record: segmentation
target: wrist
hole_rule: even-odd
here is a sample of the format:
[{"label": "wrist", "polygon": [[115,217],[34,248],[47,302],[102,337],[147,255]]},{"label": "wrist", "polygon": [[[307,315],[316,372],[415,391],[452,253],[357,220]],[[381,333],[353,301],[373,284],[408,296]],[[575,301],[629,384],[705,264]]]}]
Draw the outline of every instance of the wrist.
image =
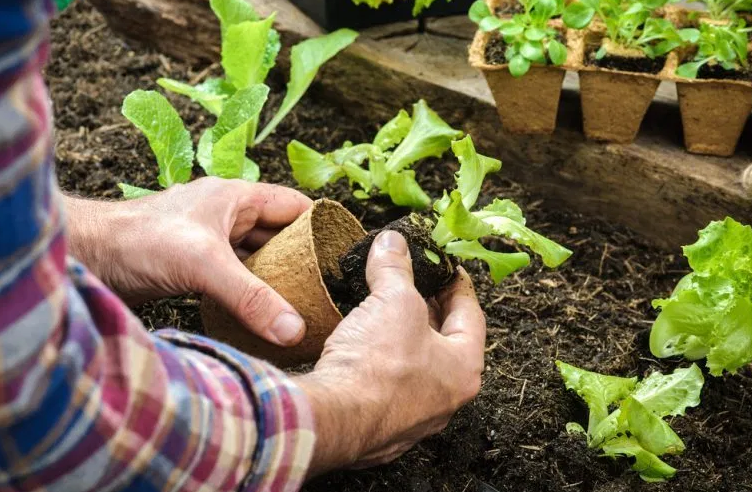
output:
[{"label": "wrist", "polygon": [[369,393],[369,388],[362,387],[356,388],[351,379],[314,371],[309,374],[298,377],[295,381],[307,396],[313,413],[316,442],[313,456],[307,476],[312,477],[335,469],[347,467],[353,464],[370,449],[369,444],[373,442],[379,431],[381,413],[378,408],[383,404],[378,397]]},{"label": "wrist", "polygon": [[67,228],[69,253],[88,268],[97,277],[114,290],[118,290],[115,271],[117,264],[121,261],[122,254],[120,242],[122,238],[127,236],[131,226],[131,215],[127,206],[122,203],[92,200],[65,196],[65,206],[67,218],[66,223]]}]

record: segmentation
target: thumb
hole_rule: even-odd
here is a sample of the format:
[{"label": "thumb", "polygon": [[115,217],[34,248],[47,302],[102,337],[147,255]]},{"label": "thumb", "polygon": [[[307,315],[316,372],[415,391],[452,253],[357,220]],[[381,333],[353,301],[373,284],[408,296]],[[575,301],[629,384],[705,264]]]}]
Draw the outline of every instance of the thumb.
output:
[{"label": "thumb", "polygon": [[305,333],[305,322],[292,306],[279,294],[268,285],[251,273],[233,253],[229,248],[220,260],[212,264],[204,283],[204,292],[227,309],[249,330],[264,339],[281,346],[293,346],[301,341]]},{"label": "thumb", "polygon": [[410,287],[414,287],[412,265],[407,243],[403,236],[397,232],[388,230],[377,235],[370,250],[366,271],[366,279],[371,292],[378,292],[406,284]]}]

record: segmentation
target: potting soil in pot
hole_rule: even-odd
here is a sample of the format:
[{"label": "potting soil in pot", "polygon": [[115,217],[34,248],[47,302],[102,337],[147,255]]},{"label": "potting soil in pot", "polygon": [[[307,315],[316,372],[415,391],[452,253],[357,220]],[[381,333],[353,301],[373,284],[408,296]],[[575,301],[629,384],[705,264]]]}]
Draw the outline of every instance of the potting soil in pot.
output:
[{"label": "potting soil in pot", "polygon": [[[678,471],[677,477],[663,484],[643,484],[625,460],[600,459],[595,451],[588,451],[582,437],[568,437],[563,427],[570,421],[586,422],[586,407],[574,393],[566,391],[553,363],[557,357],[596,371],[617,375],[644,375],[651,370],[669,372],[679,365],[675,360],[656,361],[647,350],[648,329],[655,316],[649,301],[667,295],[687,269],[678,250],[668,252],[652,248],[631,231],[540,203],[513,183],[494,176],[482,195],[486,200],[495,195],[509,196],[521,205],[535,229],[576,251],[561,269],[552,272],[537,263],[496,287],[480,264],[468,262],[464,265],[473,277],[489,323],[484,381],[480,396],[461,411],[442,434],[423,442],[395,463],[372,470],[339,472],[321,478],[305,486],[306,492],[474,492],[480,480],[503,492],[674,492],[742,492],[752,486],[752,370],[733,377],[708,378],[702,394],[702,404],[671,424],[688,446],[683,455],[665,457]],[[189,81],[207,67],[186,65],[127,45],[106,28],[101,17],[79,2],[54,23],[52,62],[47,71],[56,113],[56,160],[62,189],[91,197],[119,199],[116,182],[124,181],[155,189],[157,168],[144,138],[120,116],[120,104],[127,93],[136,88],[155,88],[153,80],[162,75]],[[376,127],[362,119],[347,117],[343,109],[323,102],[315,86],[271,137],[253,151],[264,181],[293,185],[284,149],[291,138],[298,138],[320,149],[336,148],[345,141],[371,141]],[[136,310],[147,327],[171,326],[201,332],[196,297],[184,297],[149,303]],[[394,220],[394,208],[352,199],[345,183],[327,190],[329,197],[341,200],[370,230]],[[458,164],[448,159],[423,163],[418,178],[429,194],[437,196],[451,184]],[[183,98],[171,98],[192,131],[212,124],[200,109]],[[268,111],[278,106],[285,92],[281,75],[272,90]],[[511,248],[501,240],[486,245],[501,251]]]}]

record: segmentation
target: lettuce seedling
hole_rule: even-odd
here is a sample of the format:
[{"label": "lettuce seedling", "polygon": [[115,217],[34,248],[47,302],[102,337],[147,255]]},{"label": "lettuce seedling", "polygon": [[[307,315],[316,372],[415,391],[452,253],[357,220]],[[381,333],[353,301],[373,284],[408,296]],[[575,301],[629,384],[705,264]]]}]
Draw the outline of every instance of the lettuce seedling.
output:
[{"label": "lettuce seedling", "polygon": [[480,29],[487,32],[498,31],[501,35],[506,46],[505,57],[509,65],[509,71],[515,77],[520,77],[528,72],[532,64],[551,64],[559,66],[566,62],[567,56],[567,48],[559,40],[561,33],[550,25],[551,19],[562,14],[563,8],[563,1],[557,0],[520,0],[525,12],[515,15],[510,19],[501,19],[492,13],[484,0],[478,0],[470,7],[469,16],[472,21],[478,24]]},{"label": "lettuce seedling", "polygon": [[653,17],[655,10],[665,5],[669,0],[648,0],[641,2],[624,2],[620,0],[576,0],[565,8],[562,18],[567,28],[582,29],[587,27],[596,16],[602,21],[606,29],[606,38],[596,53],[596,59],[601,59],[609,53],[608,43],[626,50],[640,50],[650,59],[661,56],[691,40],[696,34],[693,29],[677,29],[669,20]]},{"label": "lettuce seedling", "polygon": [[492,203],[477,211],[471,211],[476,203],[486,174],[501,170],[501,161],[477,153],[470,135],[452,143],[452,149],[461,164],[456,176],[456,188],[450,192],[445,191],[443,197],[434,203],[436,224],[431,237],[447,254],[465,260],[477,259],[487,263],[492,278],[497,284],[514,272],[529,265],[530,257],[526,252],[502,253],[488,250],[478,241],[485,237],[504,237],[526,246],[542,258],[544,265],[550,268],[558,267],[572,255],[572,251],[541,235],[528,228],[521,209],[510,199],[494,199]]},{"label": "lettuce seedling", "polygon": [[659,457],[668,454],[679,454],[685,450],[684,443],[663,418],[684,415],[687,408],[697,406],[700,402],[700,395],[704,382],[701,370],[694,364],[688,368],[675,370],[670,376],[656,372],[639,382],[636,377],[628,378],[605,375],[584,370],[560,361],[555,361],[567,389],[574,390],[585,402],[590,410],[587,431],[579,423],[571,422],[566,425],[568,433],[585,433],[589,448],[599,449],[605,456],[614,458],[624,456],[634,458],[632,469],[638,472],[643,480],[650,482],[658,482],[675,476],[676,470]]},{"label": "lettuce seedling", "polygon": [[717,64],[728,70],[739,70],[748,68],[748,55],[747,34],[752,28],[747,28],[744,20],[740,19],[728,25],[720,25],[705,23],[700,24],[699,30],[694,29],[696,36],[694,41],[697,45],[697,51],[692,60],[679,66],[676,71],[676,75],[685,78],[693,79],[697,77],[699,69],[705,64]]},{"label": "lettuce seedling", "polygon": [[752,362],[752,227],[743,225],[730,218],[720,221],[713,222],[699,233],[699,240],[692,245],[684,247],[684,253],[693,271],[680,280],[669,298],[654,300],[653,305],[661,311],[650,331],[650,351],[658,357],[682,356],[690,360],[707,359],[707,366],[713,376],[720,376],[725,371],[733,372]]},{"label": "lettuce seedling", "polygon": [[726,20],[735,19],[737,12],[748,11],[752,11],[752,0],[702,0],[711,18],[715,20]]},{"label": "lettuce seedling", "polygon": [[419,100],[413,107],[412,117],[403,109],[378,132],[372,143],[354,145],[348,142],[342,148],[323,154],[296,140],[290,143],[287,150],[294,177],[300,186],[310,189],[317,189],[346,177],[354,189],[353,194],[356,198],[366,199],[375,194],[388,195],[395,205],[410,207],[417,210],[424,210],[430,206],[431,200],[415,180],[415,171],[410,168],[425,158],[441,156],[449,149],[452,141],[462,136],[463,132],[452,128],[439,115],[429,108],[425,100]]},{"label": "lettuce seedling", "polygon": [[[210,0],[211,7],[220,22],[222,36],[221,51],[221,64],[225,74],[225,78],[213,78],[195,86],[163,77],[156,82],[166,90],[189,97],[215,116],[220,117],[226,104],[235,93],[263,83],[274,64],[281,47],[279,33],[273,27],[275,14],[261,20],[251,6],[243,0]],[[293,47],[290,58],[290,76],[285,97],[276,113],[259,133],[259,114],[248,122],[248,134],[247,143],[250,148],[260,143],[271,134],[302,97],[312,82],[321,66],[354,41],[358,35],[354,30],[341,29],[326,35],[306,40]]]},{"label": "lettuce seedling", "polygon": [[[177,183],[185,183],[190,179],[194,155],[207,175],[225,178],[240,178],[255,182],[259,175],[257,165],[246,156],[246,146],[250,127],[256,119],[268,96],[269,88],[261,83],[248,88],[237,91],[224,103],[224,109],[218,118],[215,126],[207,130],[201,137],[196,155],[191,137],[178,113],[164,96],[154,91],[135,91],[126,97],[122,110],[123,115],[145,134],[156,157],[160,171],[158,181],[161,187],[167,188]],[[118,185],[127,200],[154,193],[151,191],[122,183]]]},{"label": "lettuce seedling", "polygon": [[[415,16],[419,15],[423,10],[431,6],[436,0],[415,0],[414,7],[413,5],[412,15]],[[365,4],[373,8],[378,8],[385,4],[392,4],[394,0],[352,0],[355,5]]]}]

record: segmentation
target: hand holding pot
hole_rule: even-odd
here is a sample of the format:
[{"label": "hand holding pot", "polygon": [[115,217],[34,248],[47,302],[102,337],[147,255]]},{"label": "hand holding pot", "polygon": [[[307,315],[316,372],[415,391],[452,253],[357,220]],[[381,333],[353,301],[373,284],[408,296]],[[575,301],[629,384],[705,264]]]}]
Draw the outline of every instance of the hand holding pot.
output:
[{"label": "hand holding pot", "polygon": [[366,277],[372,294],[344,319],[326,342],[322,356],[312,373],[298,378],[298,382],[308,395],[314,410],[318,438],[311,468],[311,475],[342,466],[364,467],[388,462],[401,455],[421,439],[442,430],[456,410],[476,396],[480,387],[480,376],[484,366],[485,317],[476,299],[471,281],[463,269],[459,269],[458,280],[440,295],[433,312],[415,289],[407,245],[402,235],[388,230],[377,237],[370,252]]},{"label": "hand holding pot", "polygon": [[297,191],[279,186],[213,178],[203,178],[184,185],[176,185],[164,191],[141,199],[124,202],[101,202],[66,198],[71,252],[126,301],[133,303],[156,298],[193,292],[205,292],[227,308],[253,332],[271,342],[283,345],[293,345],[301,340],[305,331],[304,322],[288,302],[244,267],[236,252],[256,250],[280,230],[291,223],[310,206],[312,201]]}]

